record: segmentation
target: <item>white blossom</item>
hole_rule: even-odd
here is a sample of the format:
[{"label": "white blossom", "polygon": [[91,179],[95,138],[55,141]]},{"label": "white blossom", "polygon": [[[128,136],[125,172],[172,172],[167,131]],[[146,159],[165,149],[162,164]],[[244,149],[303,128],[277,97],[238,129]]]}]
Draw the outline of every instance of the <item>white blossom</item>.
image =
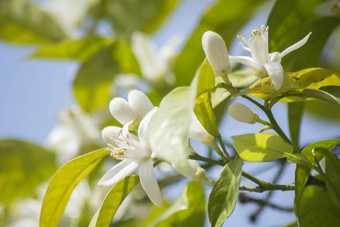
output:
[{"label": "white blossom", "polygon": [[279,52],[269,53],[268,48],[268,27],[261,26],[261,31],[257,30],[253,30],[251,37],[248,39],[243,35],[237,37],[240,39],[247,45],[247,47],[243,46],[243,43],[240,43],[244,49],[251,53],[252,57],[246,56],[229,56],[229,60],[232,62],[238,62],[247,66],[253,69],[258,77],[263,78],[269,76],[271,79],[275,89],[278,90],[282,85],[284,78],[284,71],[280,63],[282,58],[291,52],[299,48],[305,44],[308,40],[310,33],[301,40],[287,48],[279,54]]},{"label": "white blossom", "polygon": [[102,133],[104,141],[108,143],[109,149],[112,151],[111,154],[114,158],[122,161],[116,165],[107,172],[98,183],[99,186],[112,186],[125,177],[131,174],[139,167],[140,167],[139,175],[141,184],[145,192],[152,202],[158,206],[162,206],[162,200],[160,191],[153,168],[153,162],[151,158],[152,153],[149,144],[146,131],[149,123],[152,117],[156,112],[158,108],[154,107],[142,120],[139,126],[138,133],[138,137],[129,132],[129,126],[132,122],[132,121],[124,125],[122,129],[113,126],[104,129]]},{"label": "white blossom", "polygon": [[236,120],[241,122],[253,124],[259,119],[258,114],[252,111],[251,109],[244,105],[240,103],[232,103],[234,104],[230,105],[228,111],[229,111],[229,115]]},{"label": "white blossom", "polygon": [[207,59],[217,75],[222,77],[225,81],[228,81],[227,76],[230,70],[229,57],[229,55],[227,50],[226,45],[222,37],[216,33],[211,31],[208,31],[203,34],[202,39],[202,45]]},{"label": "white blossom", "polygon": [[188,133],[190,138],[192,138],[196,139],[200,141],[204,144],[207,144],[213,140],[214,138],[212,135],[207,132],[198,119],[194,112],[192,112],[191,117],[191,123],[190,121]]}]

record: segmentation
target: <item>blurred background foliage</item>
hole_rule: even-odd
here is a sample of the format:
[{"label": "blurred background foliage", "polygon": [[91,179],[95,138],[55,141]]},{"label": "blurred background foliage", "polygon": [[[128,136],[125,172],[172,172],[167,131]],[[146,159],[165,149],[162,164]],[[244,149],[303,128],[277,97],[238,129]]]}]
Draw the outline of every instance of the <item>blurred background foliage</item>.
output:
[{"label": "blurred background foliage", "polygon": [[[100,138],[100,130],[106,125],[120,125],[109,116],[108,102],[114,97],[127,94],[130,89],[137,88],[146,92],[155,105],[170,91],[177,86],[189,85],[204,58],[201,42],[202,34],[208,30],[216,31],[224,38],[229,48],[234,43],[237,34],[260,14],[270,12],[267,23],[269,27],[269,52],[280,51],[299,40],[312,30],[312,35],[308,43],[302,48],[284,58],[283,65],[288,72],[316,66],[339,70],[340,41],[339,36],[339,13],[326,13],[316,10],[322,0],[221,0],[211,1],[188,37],[182,37],[177,45],[169,45],[169,49],[162,52],[156,48],[150,37],[156,32],[160,31],[165,23],[187,0],[51,0],[44,3],[26,0],[0,0],[0,40],[21,47],[31,46],[35,49],[26,59],[43,59],[53,61],[75,61],[80,66],[75,74],[72,87],[77,107],[71,110],[66,110],[59,120],[59,125],[54,130],[48,144],[43,146],[16,139],[0,139],[0,226],[24,226],[21,221],[26,220],[28,225],[37,226],[41,201],[46,184],[58,167],[74,157],[104,146]],[[118,215],[115,226],[145,226],[153,222],[157,226],[189,226],[185,223],[196,223],[195,226],[203,226],[205,204],[196,202],[205,200],[202,185],[190,182],[173,205],[166,202],[164,208],[158,209],[147,204],[142,195],[132,202],[133,206],[122,208],[129,209],[128,213]],[[105,193],[95,189],[96,181],[101,175],[105,165],[99,165],[91,175],[86,184],[82,186],[83,197],[74,199],[70,206],[81,211],[67,211],[59,226],[87,226]],[[340,106],[312,101],[298,109],[324,120],[331,119],[339,123],[340,119]],[[38,205],[29,205],[30,208],[39,207],[31,212],[20,212],[28,200],[34,200]],[[221,120],[229,100],[225,100],[215,111]],[[152,76],[148,74],[150,68],[159,70],[158,75]],[[339,96],[339,88],[329,88],[329,92]],[[166,186],[167,177],[163,176],[160,181]],[[191,16],[189,8],[187,17]]]}]

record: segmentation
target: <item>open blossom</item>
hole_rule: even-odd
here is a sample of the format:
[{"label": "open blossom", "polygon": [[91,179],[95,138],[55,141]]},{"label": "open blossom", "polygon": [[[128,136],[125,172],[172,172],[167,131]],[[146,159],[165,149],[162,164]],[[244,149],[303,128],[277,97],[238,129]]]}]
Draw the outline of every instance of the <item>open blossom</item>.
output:
[{"label": "open blossom", "polygon": [[99,186],[112,186],[125,177],[131,174],[140,166],[140,181],[143,188],[147,195],[154,204],[158,206],[162,206],[162,200],[160,191],[153,168],[153,162],[151,158],[152,153],[149,144],[147,136],[147,127],[152,117],[156,112],[158,108],[154,107],[149,113],[148,112],[141,122],[138,131],[138,137],[129,132],[129,126],[132,122],[125,124],[123,128],[111,126],[104,129],[102,133],[103,139],[108,145],[112,156],[117,159],[122,161],[116,165],[107,172],[98,183]]},{"label": "open blossom", "polygon": [[232,62],[237,62],[245,65],[253,69],[258,77],[263,78],[269,76],[271,79],[275,89],[278,90],[282,85],[284,77],[284,71],[280,62],[282,58],[291,52],[299,48],[305,44],[308,40],[310,33],[301,40],[287,48],[283,51],[281,53],[277,52],[271,53],[269,55],[268,48],[268,27],[261,26],[261,31],[257,30],[253,30],[251,37],[248,39],[243,35],[237,37],[240,39],[248,46],[246,48],[241,42],[242,48],[250,52],[252,57],[246,56],[229,56],[229,60]]}]

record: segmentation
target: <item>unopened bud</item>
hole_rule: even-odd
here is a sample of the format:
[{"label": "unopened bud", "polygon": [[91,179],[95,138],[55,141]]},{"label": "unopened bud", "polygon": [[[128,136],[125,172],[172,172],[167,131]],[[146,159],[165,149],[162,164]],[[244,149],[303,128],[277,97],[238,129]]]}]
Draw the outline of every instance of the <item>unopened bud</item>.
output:
[{"label": "unopened bud", "polygon": [[102,130],[102,137],[105,143],[108,144],[114,145],[115,143],[115,141],[118,137],[119,131],[121,131],[121,128],[114,126],[110,126],[105,128]]},{"label": "unopened bud", "polygon": [[152,110],[154,106],[153,105],[147,96],[142,92],[138,90],[133,90],[129,92],[128,97],[128,102],[140,119],[143,119],[146,114]]},{"label": "unopened bud", "polygon": [[216,33],[211,31],[208,31],[203,34],[202,39],[202,43],[203,49],[208,60],[210,64],[218,76],[221,76],[224,80],[227,79],[227,75],[230,71],[229,56],[225,43],[222,37]]},{"label": "unopened bud", "polygon": [[235,103],[229,106],[229,115],[236,120],[240,121],[241,122],[253,124],[259,119],[258,114],[252,111],[251,109],[244,105],[239,103]]},{"label": "unopened bud", "polygon": [[137,116],[135,112],[131,107],[127,101],[125,99],[118,97],[119,98],[114,98],[110,103],[110,111],[113,117],[119,122],[123,125],[124,125],[129,122],[137,119]]}]

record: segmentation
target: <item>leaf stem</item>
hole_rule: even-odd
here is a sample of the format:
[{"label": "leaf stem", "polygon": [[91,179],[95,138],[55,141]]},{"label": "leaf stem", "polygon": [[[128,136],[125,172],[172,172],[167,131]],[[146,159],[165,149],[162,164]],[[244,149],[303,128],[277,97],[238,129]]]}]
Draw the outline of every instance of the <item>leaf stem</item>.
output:
[{"label": "leaf stem", "polygon": [[[226,157],[216,143],[215,139],[214,141],[213,139],[208,145],[218,153],[225,163],[228,163],[229,162],[230,158],[229,154],[228,156],[227,155]],[[229,156],[229,160],[228,160],[227,156],[228,158]]]}]

